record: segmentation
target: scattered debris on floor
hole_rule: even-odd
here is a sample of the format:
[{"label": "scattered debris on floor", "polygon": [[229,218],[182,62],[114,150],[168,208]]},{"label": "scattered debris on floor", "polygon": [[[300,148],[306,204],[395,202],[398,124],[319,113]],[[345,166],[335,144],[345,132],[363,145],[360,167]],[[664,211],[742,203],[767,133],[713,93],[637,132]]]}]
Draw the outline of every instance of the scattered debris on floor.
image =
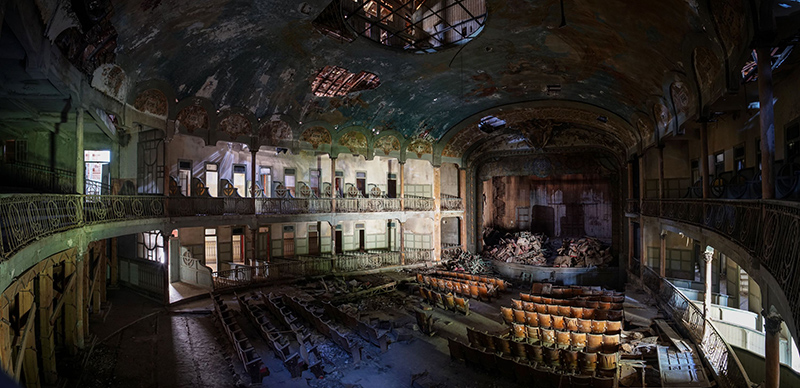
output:
[{"label": "scattered debris on floor", "polygon": [[559,267],[596,267],[608,265],[612,261],[611,246],[605,246],[599,239],[591,237],[585,237],[578,239],[564,239],[562,242],[562,247],[557,250],[558,255],[554,262],[554,266]]},{"label": "scattered debris on floor", "polygon": [[487,274],[491,272],[491,262],[483,259],[480,255],[462,251],[459,249],[455,250],[458,254],[453,258],[443,262],[444,266],[447,270],[465,272],[472,274]]},{"label": "scattered debris on floor", "polygon": [[[545,234],[536,234],[526,231],[511,233],[505,233],[492,229],[487,229],[484,234],[484,246],[483,256],[497,261],[537,266],[572,267],[598,267],[610,264],[612,260],[611,248],[595,237],[586,237],[573,239],[567,238],[550,240]],[[560,242],[560,247],[552,249],[553,245],[558,247]]]},{"label": "scattered debris on floor", "polygon": [[[547,260],[550,253],[547,247],[548,243],[548,238],[543,234],[535,234],[526,231],[523,231],[512,234],[507,234],[499,239],[494,245],[487,245],[484,249],[484,255],[498,261],[541,266],[546,264]],[[487,235],[492,235],[497,233],[496,231],[489,229]]]}]

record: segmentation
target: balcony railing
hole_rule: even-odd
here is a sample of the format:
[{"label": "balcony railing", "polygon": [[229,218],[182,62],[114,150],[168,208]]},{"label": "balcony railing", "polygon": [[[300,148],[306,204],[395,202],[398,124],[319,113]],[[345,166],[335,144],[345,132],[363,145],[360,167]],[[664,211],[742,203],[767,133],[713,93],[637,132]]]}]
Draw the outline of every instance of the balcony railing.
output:
[{"label": "balcony railing", "polygon": [[463,203],[462,198],[455,196],[445,194],[441,194],[441,210],[450,211],[459,211],[463,210]]},{"label": "balcony railing", "polygon": [[777,281],[789,303],[794,321],[800,323],[800,260],[796,260],[800,243],[800,204],[786,201],[766,200],[702,200],[683,199],[679,200],[645,200],[641,210],[643,215],[672,220],[698,226],[715,232],[738,244],[770,272]]},{"label": "balcony railing", "polygon": [[[332,213],[332,200],[328,198],[280,198],[200,197],[128,196],[60,194],[15,194],[0,196],[0,260],[5,259],[27,244],[48,235],[70,229],[99,223],[148,218],[235,215],[266,215]],[[400,211],[400,198],[336,198],[336,212],[347,213],[391,212]],[[433,210],[433,198],[411,198],[406,210],[429,211]]]},{"label": "balcony railing", "polygon": [[[399,266],[401,264],[400,257],[400,252],[384,251],[369,251],[367,252],[347,252],[336,257],[321,255],[300,255],[293,259],[275,259],[274,262],[257,266],[244,266],[240,265],[230,270],[213,272],[212,276],[215,290],[238,287],[243,287],[269,283],[279,280],[301,278],[311,276],[317,276]],[[406,250],[406,265],[415,264],[430,260],[432,256],[428,250],[428,255],[420,254],[421,250]],[[409,263],[409,256],[412,257],[413,262]]]},{"label": "balcony railing", "polygon": [[51,193],[59,193],[66,194],[75,193],[75,172],[31,163],[19,162],[0,164],[0,176],[3,180],[3,186],[31,188],[35,190]]},{"label": "balcony railing", "polygon": [[27,244],[44,236],[70,229],[84,226],[109,222],[161,217],[166,216],[164,196],[108,196],[64,195],[37,195],[17,195],[0,197],[0,258],[5,259]]},{"label": "balcony railing", "polygon": [[434,208],[434,203],[433,198],[429,198],[413,196],[406,196],[404,200],[404,210],[413,211],[432,211]]},{"label": "balcony railing", "polygon": [[662,278],[650,268],[644,268],[642,283],[652,294],[656,295],[659,303],[689,334],[697,345],[704,358],[709,364],[717,382],[722,388],[749,387],[754,387],[732,349],[710,322],[705,319],[701,310],[679,290],[667,280]]}]

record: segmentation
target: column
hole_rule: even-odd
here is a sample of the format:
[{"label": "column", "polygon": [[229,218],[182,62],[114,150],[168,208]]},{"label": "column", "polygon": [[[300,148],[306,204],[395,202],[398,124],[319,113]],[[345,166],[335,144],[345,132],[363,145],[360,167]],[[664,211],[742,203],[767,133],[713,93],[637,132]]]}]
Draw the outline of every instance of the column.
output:
[{"label": "column", "polygon": [[665,191],[664,176],[664,144],[659,142],[658,147],[658,167],[659,171],[658,182],[658,191],[659,189],[658,195],[659,199],[665,198],[665,194],[664,189]]},{"label": "column", "polygon": [[100,255],[100,264],[101,268],[100,273],[102,281],[99,285],[100,289],[100,299],[102,303],[107,302],[107,284],[106,273],[108,266],[108,239],[104,239],[99,242],[101,246]]},{"label": "column", "polygon": [[770,48],[766,47],[757,48],[758,87],[759,93],[760,115],[761,161],[762,199],[773,199],[775,196],[774,173],[773,169],[775,154],[775,139],[773,93],[771,59]]},{"label": "column", "polygon": [[170,192],[171,168],[171,162],[169,156],[169,144],[175,132],[175,120],[167,120],[166,127],[166,133],[163,144],[164,150],[164,179],[163,188],[165,196],[169,196]]},{"label": "column", "polygon": [[256,186],[257,180],[257,175],[256,171],[257,159],[256,157],[257,153],[257,149],[254,151],[251,147],[250,153],[251,151],[251,186],[250,195],[254,202],[255,200],[257,190]]},{"label": "column", "polygon": [[664,279],[666,272],[666,242],[667,232],[662,230],[660,234],[660,254],[659,271],[659,275]]},{"label": "column", "polygon": [[[399,172],[398,181],[399,187],[400,207],[401,211],[405,211],[405,199],[404,201],[405,191],[404,177],[405,161],[403,160],[398,160],[399,165],[399,169],[398,174]],[[402,242],[402,237],[401,240]]]},{"label": "column", "polygon": [[441,260],[442,249],[441,244],[441,218],[442,220],[441,212],[441,170],[440,166],[433,166],[433,196],[434,206],[433,223],[434,221],[433,230],[433,238],[432,238],[434,250],[434,256],[433,260],[437,261]]},{"label": "column", "polygon": [[[90,281],[91,274],[90,273],[90,256],[88,250],[81,258],[79,255],[78,259],[83,261],[78,261],[77,266],[80,272],[82,272],[78,280],[84,279],[83,281],[78,283],[78,285],[82,284],[82,298],[81,303],[77,306],[79,306],[82,318],[79,322],[80,326],[82,329],[81,348],[85,348],[85,339],[89,337],[89,310],[88,308],[91,296]],[[168,298],[168,292],[166,294]]]},{"label": "column", "polygon": [[765,348],[765,381],[764,388],[778,388],[780,384],[780,337],[782,318],[777,312],[774,306],[771,306],[768,314],[764,311],[766,327]]},{"label": "column", "polygon": [[466,178],[466,169],[462,168],[459,168],[459,196],[462,202],[462,210],[466,211],[467,207]]},{"label": "column", "polygon": [[639,172],[639,204],[640,211],[639,216],[640,234],[641,236],[639,258],[640,257],[639,276],[643,281],[644,271],[644,267],[646,266],[647,236],[643,215],[643,202],[645,195],[645,178],[644,174],[645,170],[644,155],[643,154],[638,158]]},{"label": "column", "polygon": [[331,245],[331,253],[332,257],[336,258],[336,237],[335,239],[336,233],[336,225],[333,223],[331,223],[331,236],[330,234],[331,239],[330,243]]},{"label": "column", "polygon": [[[336,157],[331,156],[331,212],[336,214],[336,200],[337,192],[335,184],[336,180]],[[331,228],[332,249],[332,253],[335,257],[335,225],[331,223],[332,229]]]},{"label": "column", "polygon": [[703,315],[704,319],[709,320],[710,318],[710,313],[712,290],[712,271],[713,255],[713,251],[706,250],[703,254],[705,263],[704,292]]},{"label": "column", "polygon": [[[70,277],[76,276],[75,280],[71,281],[75,284],[67,288],[63,297],[65,298],[64,307],[65,344],[70,355],[76,355],[82,347],[82,330],[77,330],[79,307],[80,305],[78,287],[82,283],[78,277],[76,258],[70,256],[65,259],[65,279],[70,279]],[[80,252],[75,255],[82,256]]]},{"label": "column", "polygon": [[41,359],[42,361],[41,370],[44,383],[48,385],[52,385],[56,383],[58,379],[56,367],[55,347],[54,338],[54,327],[50,322],[50,318],[53,312],[53,281],[52,274],[53,270],[52,261],[48,261],[37,277],[36,284],[36,303],[38,307],[37,318],[37,323],[39,327],[39,338]]},{"label": "column", "polygon": [[76,165],[75,188],[76,193],[81,194],[85,194],[85,172],[84,149],[84,109],[80,108],[77,110],[76,129],[76,151],[75,158]]},{"label": "column", "polygon": [[405,265],[405,261],[406,257],[405,256],[404,235],[404,222],[400,222],[398,219],[398,225],[399,225],[398,229],[400,246],[400,257],[401,265]]},{"label": "column", "polygon": [[701,137],[700,142],[701,146],[700,155],[701,183],[703,199],[710,198],[709,164],[708,151],[708,119],[701,119],[700,136]]},{"label": "column", "polygon": [[458,217],[459,227],[459,241],[461,246],[461,250],[465,252],[467,251],[467,235],[466,220],[464,216],[460,216]]},{"label": "column", "polygon": [[[635,254],[634,249],[635,246],[634,241],[635,238],[634,233],[634,224],[631,218],[628,218],[628,270],[632,269],[634,254]],[[634,190],[633,183],[634,179],[633,170],[633,162],[628,160],[627,165],[627,199],[631,201],[634,197]],[[626,204],[626,211],[627,209],[627,202]]]}]

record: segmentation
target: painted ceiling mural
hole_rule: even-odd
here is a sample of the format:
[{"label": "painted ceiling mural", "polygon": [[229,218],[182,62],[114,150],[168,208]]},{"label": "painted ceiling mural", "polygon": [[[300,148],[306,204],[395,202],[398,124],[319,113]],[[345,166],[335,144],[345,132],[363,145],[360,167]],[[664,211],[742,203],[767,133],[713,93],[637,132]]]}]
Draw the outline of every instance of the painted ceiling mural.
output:
[{"label": "painted ceiling mural", "polygon": [[[713,0],[713,8],[722,10],[714,21],[685,0],[648,0],[633,2],[590,0],[569,5],[568,28],[552,28],[559,23],[558,0],[527,2],[500,0],[493,2],[485,26],[478,39],[462,47],[425,55],[386,49],[362,36],[344,44],[317,31],[312,23],[330,2],[310,1],[300,8],[296,1],[257,2],[244,8],[241,3],[222,0],[188,3],[172,8],[166,2],[114,1],[113,10],[96,32],[114,37],[110,56],[78,59],[85,65],[115,62],[135,83],[151,79],[162,80],[172,85],[179,101],[192,96],[208,98],[215,107],[245,107],[260,119],[277,113],[289,116],[298,122],[321,120],[340,126],[389,124],[408,138],[427,132],[436,140],[466,116],[503,104],[544,99],[582,101],[628,118],[636,110],[645,110],[644,102],[648,96],[661,94],[662,75],[670,71],[687,71],[681,60],[687,35],[699,41],[690,47],[715,44],[714,23],[719,23],[728,50],[733,50],[745,30],[744,10],[737,0]],[[358,91],[334,98],[315,95],[310,82],[326,66],[338,66],[354,73],[368,72],[380,77],[380,87]],[[87,38],[62,39],[66,49],[76,51]],[[560,85],[560,91],[553,96],[545,85]]]}]

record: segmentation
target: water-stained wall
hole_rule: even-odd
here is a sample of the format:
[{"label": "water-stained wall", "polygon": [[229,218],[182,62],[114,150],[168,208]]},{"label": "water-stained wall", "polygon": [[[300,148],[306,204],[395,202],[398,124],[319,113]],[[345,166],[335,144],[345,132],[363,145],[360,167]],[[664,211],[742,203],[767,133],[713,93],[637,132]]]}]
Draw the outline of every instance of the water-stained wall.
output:
[{"label": "water-stained wall", "polygon": [[595,175],[574,174],[541,178],[534,176],[511,176],[495,177],[485,182],[483,195],[485,199],[483,226],[512,230],[528,230],[546,234],[552,237],[571,237],[592,236],[610,242],[612,237],[612,209],[611,186],[609,180]]}]

